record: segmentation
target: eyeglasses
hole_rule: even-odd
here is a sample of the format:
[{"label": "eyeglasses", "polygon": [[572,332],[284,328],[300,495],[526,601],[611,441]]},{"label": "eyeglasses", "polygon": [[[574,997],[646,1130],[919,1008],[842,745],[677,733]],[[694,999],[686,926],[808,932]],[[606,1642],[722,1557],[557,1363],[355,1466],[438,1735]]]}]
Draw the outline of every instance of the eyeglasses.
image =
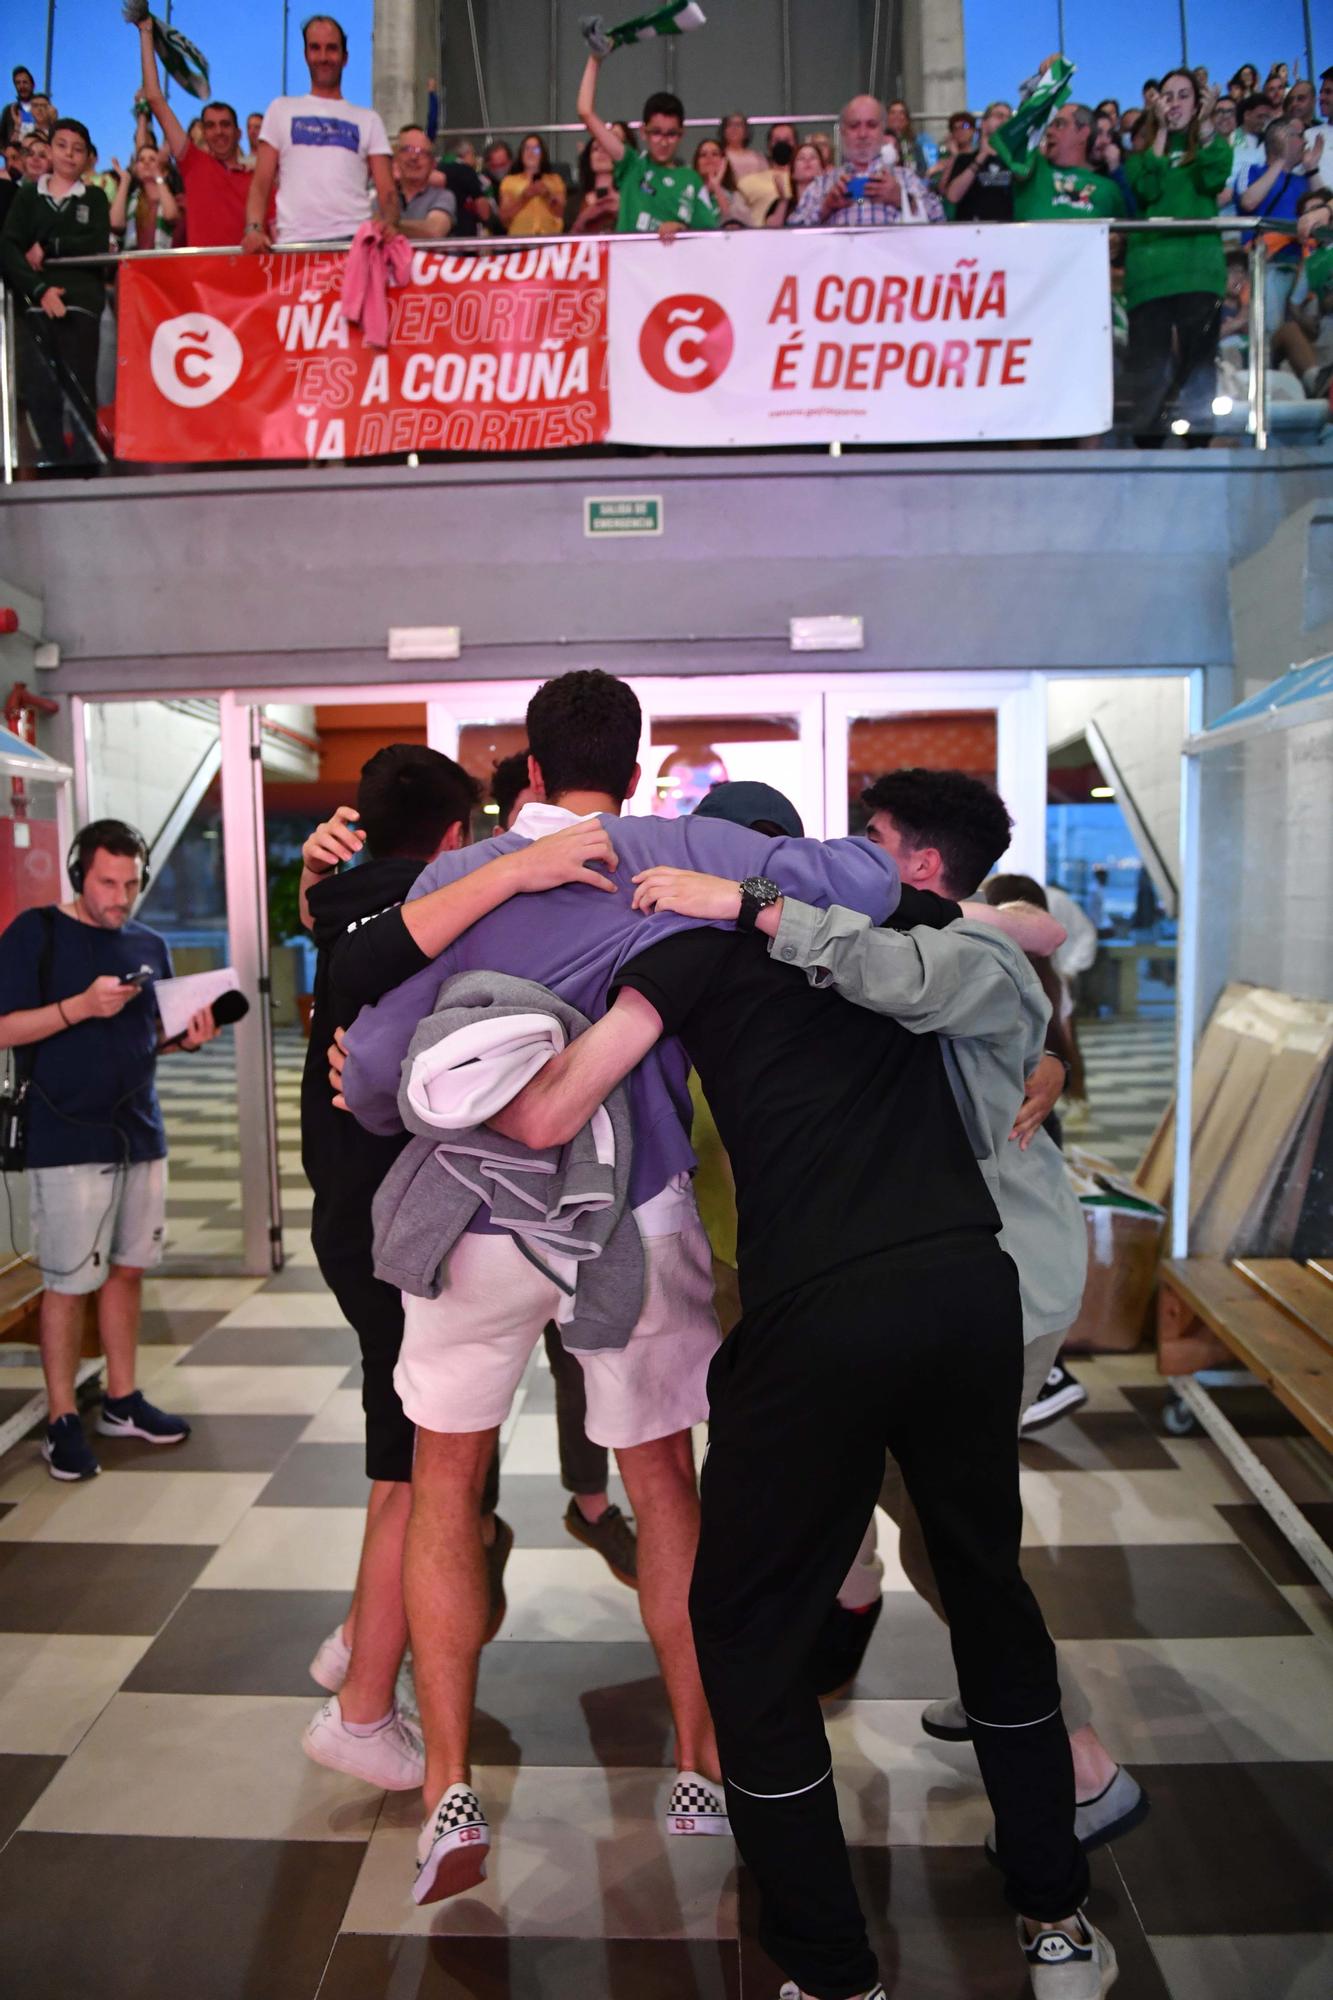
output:
[{"label": "eyeglasses", "polygon": [[400,146],[398,150],[401,157],[432,157],[432,149],[427,146]]}]

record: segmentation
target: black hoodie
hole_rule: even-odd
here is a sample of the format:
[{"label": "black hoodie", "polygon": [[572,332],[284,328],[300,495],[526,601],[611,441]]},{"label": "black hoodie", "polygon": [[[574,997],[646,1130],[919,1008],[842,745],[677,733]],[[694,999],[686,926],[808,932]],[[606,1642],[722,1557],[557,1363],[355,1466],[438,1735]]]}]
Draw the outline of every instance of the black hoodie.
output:
[{"label": "black hoodie", "polygon": [[336,1250],[340,1258],[359,1253],[370,1254],[371,1230],[370,1202],[407,1139],[406,1132],[385,1138],[366,1132],[349,1113],[333,1107],[326,1054],[337,1027],[348,1028],[359,1010],[340,995],[334,976],[334,949],[348,930],[403,902],[426,863],[411,856],[364,862],[315,884],[307,894],[317,956],[310,1038],[301,1087],[302,1164],[315,1195],[311,1235],[322,1263],[325,1248]]}]

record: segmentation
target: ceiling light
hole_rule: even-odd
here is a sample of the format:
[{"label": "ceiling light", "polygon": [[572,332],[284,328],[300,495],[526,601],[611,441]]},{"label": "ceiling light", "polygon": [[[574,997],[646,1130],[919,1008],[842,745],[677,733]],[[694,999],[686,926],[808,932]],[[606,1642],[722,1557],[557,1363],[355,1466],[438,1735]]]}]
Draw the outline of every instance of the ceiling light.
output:
[{"label": "ceiling light", "polygon": [[1226,395],[1219,395],[1212,400],[1212,413],[1216,416],[1227,416],[1232,413],[1234,406],[1233,399]]},{"label": "ceiling light", "polygon": [[1170,427],[1172,434],[1179,436],[1186,435],[1190,429],[1189,421],[1183,418],[1173,420]]},{"label": "ceiling light", "polygon": [[483,813],[489,815],[498,815],[500,809],[497,803],[485,803],[482,808]]},{"label": "ceiling light", "polygon": [[1104,786],[1091,787],[1090,794],[1091,799],[1102,800],[1113,799],[1115,795],[1114,787]]}]

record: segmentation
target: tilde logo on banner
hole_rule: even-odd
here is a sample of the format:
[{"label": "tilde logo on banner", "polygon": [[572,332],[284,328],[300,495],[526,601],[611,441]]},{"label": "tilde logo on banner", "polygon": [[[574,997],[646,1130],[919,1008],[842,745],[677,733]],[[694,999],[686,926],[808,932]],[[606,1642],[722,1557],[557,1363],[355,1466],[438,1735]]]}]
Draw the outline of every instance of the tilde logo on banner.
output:
[{"label": "tilde logo on banner", "polygon": [[165,399],[182,408],[197,409],[215,401],[229,390],[240,375],[243,359],[242,347],[232,330],[213,316],[195,312],[161,322],[154,331],[150,351],[150,369],[155,384]]},{"label": "tilde logo on banner", "polygon": [[733,355],[734,335],[730,319],[722,307],[706,296],[685,294],[659,301],[645,319],[639,338],[639,353],[646,371],[660,387],[681,393],[694,393],[710,387],[724,373]]}]

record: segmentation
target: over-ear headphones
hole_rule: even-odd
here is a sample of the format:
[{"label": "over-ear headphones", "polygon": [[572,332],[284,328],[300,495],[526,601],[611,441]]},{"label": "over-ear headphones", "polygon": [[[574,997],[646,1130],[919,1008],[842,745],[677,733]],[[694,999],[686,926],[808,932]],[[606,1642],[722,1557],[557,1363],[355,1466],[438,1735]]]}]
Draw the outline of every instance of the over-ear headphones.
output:
[{"label": "over-ear headphones", "polygon": [[87,864],[99,847],[123,852],[130,845],[138,852],[142,870],[140,889],[141,896],[147,889],[151,874],[149,845],[140,832],[130,824],[118,819],[107,818],[93,822],[78,832],[66,858],[66,871],[71,887],[76,895],[82,892]]}]

